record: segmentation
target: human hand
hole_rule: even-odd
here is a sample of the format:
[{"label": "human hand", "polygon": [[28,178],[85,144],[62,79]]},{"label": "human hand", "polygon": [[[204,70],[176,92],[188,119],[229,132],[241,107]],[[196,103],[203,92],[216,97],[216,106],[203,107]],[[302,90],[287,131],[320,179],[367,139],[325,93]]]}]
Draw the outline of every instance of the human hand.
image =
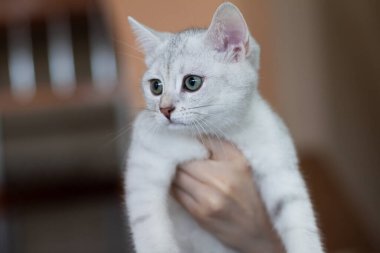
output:
[{"label": "human hand", "polygon": [[190,162],[180,165],[173,183],[172,191],[173,195],[177,200],[197,221],[200,225],[213,234],[226,245],[237,250],[242,253],[258,253],[267,252],[279,253],[285,252],[281,242],[276,233],[273,229],[261,199],[253,181],[252,172],[246,159],[236,147],[229,143],[215,140],[210,140],[205,143],[206,147],[210,150],[211,158],[207,160],[200,160]]}]

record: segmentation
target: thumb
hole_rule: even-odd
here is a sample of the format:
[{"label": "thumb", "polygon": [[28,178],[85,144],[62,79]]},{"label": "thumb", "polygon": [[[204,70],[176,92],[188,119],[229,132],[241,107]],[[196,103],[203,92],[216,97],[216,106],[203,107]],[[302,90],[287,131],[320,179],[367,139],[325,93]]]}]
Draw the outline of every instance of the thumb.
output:
[{"label": "thumb", "polygon": [[225,140],[212,138],[205,138],[205,140],[203,140],[203,143],[208,150],[210,151],[212,160],[230,160],[235,159],[242,156],[241,152],[240,151],[235,145]]}]

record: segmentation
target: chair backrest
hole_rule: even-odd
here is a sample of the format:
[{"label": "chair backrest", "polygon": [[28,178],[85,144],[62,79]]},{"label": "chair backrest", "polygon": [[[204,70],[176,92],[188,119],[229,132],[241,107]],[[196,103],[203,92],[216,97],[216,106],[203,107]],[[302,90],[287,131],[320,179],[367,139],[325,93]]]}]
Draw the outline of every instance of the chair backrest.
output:
[{"label": "chair backrest", "polygon": [[83,9],[74,11],[68,10],[35,18],[17,20],[17,21],[0,23],[0,112],[6,110],[5,108],[17,108],[18,104],[31,106],[35,104],[50,103],[61,100],[68,100],[78,95],[83,94],[77,99],[81,99],[85,96],[90,96],[94,98],[103,97],[113,93],[117,87],[118,77],[117,58],[115,52],[110,26],[106,23],[101,11],[95,6],[89,6]]}]

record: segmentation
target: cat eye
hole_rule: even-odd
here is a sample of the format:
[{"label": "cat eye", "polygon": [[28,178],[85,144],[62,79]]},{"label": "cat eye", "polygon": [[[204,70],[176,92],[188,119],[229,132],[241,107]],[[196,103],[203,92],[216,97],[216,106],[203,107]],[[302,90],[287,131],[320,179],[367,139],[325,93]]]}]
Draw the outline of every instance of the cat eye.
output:
[{"label": "cat eye", "polygon": [[163,86],[160,80],[158,79],[151,79],[150,81],[149,79],[150,85],[150,89],[152,93],[152,94],[157,96],[162,94],[163,90]]},{"label": "cat eye", "polygon": [[186,91],[194,92],[198,90],[199,90],[203,83],[203,78],[199,76],[195,75],[189,75],[185,77],[183,81],[183,89],[188,90]]}]

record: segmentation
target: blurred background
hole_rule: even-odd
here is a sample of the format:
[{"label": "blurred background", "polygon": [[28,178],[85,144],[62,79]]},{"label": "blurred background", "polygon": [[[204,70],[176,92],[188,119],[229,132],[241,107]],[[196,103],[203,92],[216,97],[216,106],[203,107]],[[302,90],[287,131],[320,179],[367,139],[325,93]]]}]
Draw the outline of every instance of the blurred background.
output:
[{"label": "blurred background", "polygon": [[[207,27],[216,8],[222,0],[164,0],[158,1],[138,0],[0,0],[0,253],[31,253],[88,252],[95,253],[132,252],[123,207],[122,173],[130,123],[134,116],[144,105],[139,88],[139,80],[144,70],[143,56],[138,50],[127,22],[128,14],[157,30],[174,32],[187,27]],[[253,34],[262,47],[260,90],[288,125],[297,145],[303,173],[310,189],[328,252],[345,253],[364,252],[380,252],[380,4],[377,0],[308,0],[234,0],[235,4],[241,9]]]}]

